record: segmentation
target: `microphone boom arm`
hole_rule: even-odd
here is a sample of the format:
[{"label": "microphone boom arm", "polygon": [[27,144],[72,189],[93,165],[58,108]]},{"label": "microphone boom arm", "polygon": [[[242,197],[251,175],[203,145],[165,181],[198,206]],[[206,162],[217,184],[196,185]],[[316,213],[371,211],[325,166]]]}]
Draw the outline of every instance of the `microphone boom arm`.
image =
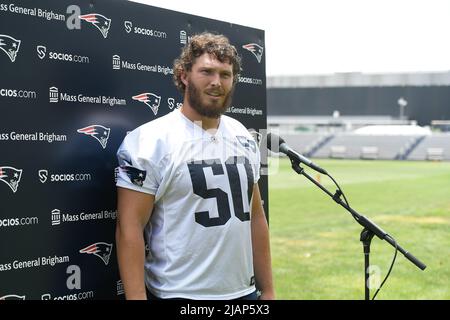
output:
[{"label": "microphone boom arm", "polygon": [[424,270],[427,266],[402,247],[387,233],[379,227],[373,222],[368,218],[358,213],[343,201],[340,197],[340,193],[333,194],[324,187],[314,179],[306,173],[302,167],[300,167],[300,162],[290,158],[293,170],[299,174],[304,176],[318,187],[327,194],[337,203],[346,209],[355,219],[360,225],[374,234],[379,238],[388,242],[392,246],[397,248],[406,258],[420,269]]}]

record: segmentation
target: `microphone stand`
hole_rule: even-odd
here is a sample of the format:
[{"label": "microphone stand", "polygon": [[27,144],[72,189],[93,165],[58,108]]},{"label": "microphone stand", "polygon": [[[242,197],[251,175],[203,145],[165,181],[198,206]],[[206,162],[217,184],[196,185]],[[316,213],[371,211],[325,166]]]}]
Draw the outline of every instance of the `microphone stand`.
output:
[{"label": "microphone stand", "polygon": [[352,214],[352,215],[363,228],[363,229],[360,235],[360,240],[363,245],[364,258],[365,300],[370,300],[369,283],[369,275],[370,249],[371,241],[374,235],[381,239],[386,241],[399,251],[412,263],[422,270],[426,269],[426,265],[416,258],[410,253],[404,249],[388,234],[368,218],[359,214],[345,203],[340,197],[343,194],[338,189],[334,195],[304,171],[304,168],[300,167],[300,162],[294,158],[289,157],[292,165],[293,170],[299,174],[304,176],[327,194],[337,203],[343,207]]}]

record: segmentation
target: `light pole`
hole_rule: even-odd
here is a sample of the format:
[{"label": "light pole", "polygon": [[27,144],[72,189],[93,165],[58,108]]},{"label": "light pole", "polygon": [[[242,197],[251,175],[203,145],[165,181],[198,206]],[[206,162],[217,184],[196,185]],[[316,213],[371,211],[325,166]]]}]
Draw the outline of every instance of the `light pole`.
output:
[{"label": "light pole", "polygon": [[400,97],[397,102],[400,108],[400,113],[399,117],[401,121],[402,120],[404,119],[404,109],[407,105],[408,104],[407,100],[402,97]]}]

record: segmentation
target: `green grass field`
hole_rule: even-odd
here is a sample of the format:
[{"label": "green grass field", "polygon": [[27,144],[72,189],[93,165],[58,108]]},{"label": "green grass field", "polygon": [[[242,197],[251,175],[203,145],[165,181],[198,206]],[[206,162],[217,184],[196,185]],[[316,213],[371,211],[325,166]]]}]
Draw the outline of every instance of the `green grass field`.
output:
[{"label": "green grass field", "polygon": [[[390,276],[377,296],[376,300],[419,299],[450,299],[450,163],[429,162],[380,161],[319,160],[315,161],[328,171],[340,185],[353,209],[369,218],[396,239],[400,245],[428,266],[423,272],[410,262],[399,252]],[[364,259],[362,245],[358,238],[362,228],[345,209],[338,205],[303,176],[297,175],[291,168],[287,158],[279,161],[278,172],[269,175],[269,205],[272,261],[277,299],[297,300],[336,299],[364,299]],[[374,236],[371,248],[371,264],[380,270],[380,282],[384,279],[394,255],[394,247]],[[319,180],[328,189],[334,193],[335,188],[330,179],[323,175],[319,177],[310,169],[305,169],[308,174]],[[272,173],[276,170],[273,158],[270,167]],[[371,289],[371,298],[377,290]]]}]

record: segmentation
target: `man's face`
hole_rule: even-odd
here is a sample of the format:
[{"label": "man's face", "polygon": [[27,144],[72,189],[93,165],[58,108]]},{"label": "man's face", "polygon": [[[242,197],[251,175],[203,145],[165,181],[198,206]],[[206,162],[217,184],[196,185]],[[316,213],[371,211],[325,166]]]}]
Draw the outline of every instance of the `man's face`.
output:
[{"label": "man's face", "polygon": [[186,88],[186,92],[189,103],[192,108],[197,111],[200,115],[211,118],[217,118],[226,111],[231,103],[233,88],[233,76],[232,65],[226,62],[222,63],[213,56],[206,53],[196,59],[191,71],[186,73],[184,81]]}]

